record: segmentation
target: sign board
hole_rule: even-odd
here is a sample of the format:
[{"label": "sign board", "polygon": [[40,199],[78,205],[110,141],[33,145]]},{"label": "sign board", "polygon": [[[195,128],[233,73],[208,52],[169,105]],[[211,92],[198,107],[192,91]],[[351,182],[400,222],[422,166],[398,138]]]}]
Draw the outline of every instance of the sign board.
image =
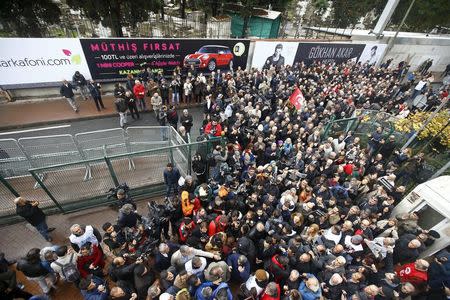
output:
[{"label": "sign board", "polygon": [[138,74],[143,67],[150,68],[155,73],[162,70],[166,75],[170,75],[173,70],[178,66],[187,72],[192,64],[200,72],[209,73],[218,69],[225,70],[240,67],[245,70],[249,48],[249,40],[233,40],[227,39],[221,40],[213,39],[168,39],[124,38],[109,38],[107,39],[80,39],[81,44],[88,63],[93,79],[110,80],[124,78],[129,74]]},{"label": "sign board", "polygon": [[71,81],[75,71],[80,71],[88,80],[90,76],[89,70],[79,40],[75,38],[0,38],[0,85],[5,86],[9,85],[45,83],[51,83],[60,82],[64,79]]},{"label": "sign board", "polygon": [[252,67],[263,69],[271,66],[292,65],[298,62],[303,62],[308,65],[314,62],[327,63],[340,63],[351,60],[357,62],[376,64],[381,57],[386,48],[386,44],[364,44],[342,43],[313,43],[291,42],[265,41],[256,41],[253,54]]}]

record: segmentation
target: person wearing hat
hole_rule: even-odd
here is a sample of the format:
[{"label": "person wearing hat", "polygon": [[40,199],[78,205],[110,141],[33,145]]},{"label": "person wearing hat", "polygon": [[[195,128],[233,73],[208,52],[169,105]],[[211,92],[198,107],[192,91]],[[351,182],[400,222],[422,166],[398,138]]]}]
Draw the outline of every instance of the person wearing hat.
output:
[{"label": "person wearing hat", "polygon": [[241,285],[239,293],[245,297],[249,297],[252,296],[256,298],[263,293],[264,290],[268,283],[269,277],[269,273],[263,269],[257,269],[254,274],[250,275],[246,282],[245,283]]},{"label": "person wearing hat", "polygon": [[104,300],[109,299],[109,292],[107,288],[106,282],[100,278],[92,275],[90,275],[85,278],[81,279],[78,287],[81,291],[81,293],[85,300]]}]

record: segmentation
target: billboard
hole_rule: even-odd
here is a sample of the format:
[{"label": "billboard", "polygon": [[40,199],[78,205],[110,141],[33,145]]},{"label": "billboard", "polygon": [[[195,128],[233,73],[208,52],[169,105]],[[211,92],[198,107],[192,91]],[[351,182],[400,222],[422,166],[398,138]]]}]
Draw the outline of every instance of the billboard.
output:
[{"label": "billboard", "polygon": [[109,80],[124,78],[129,74],[138,74],[143,66],[151,68],[153,72],[163,71],[168,76],[178,65],[185,71],[192,65],[201,72],[209,73],[218,69],[229,70],[232,66],[235,70],[237,67],[246,68],[249,46],[249,40],[227,39],[222,40],[198,39],[172,39],[120,38],[110,38],[108,39],[80,39],[81,44],[90,69],[91,74],[94,79]]},{"label": "billboard", "polygon": [[300,43],[295,57],[295,62],[303,61],[306,65],[310,64],[314,61],[324,63],[341,63],[350,60],[357,62],[363,50],[365,45],[361,44],[321,43]]},{"label": "billboard", "polygon": [[252,67],[259,68],[267,68],[271,66],[292,65],[297,62],[303,62],[308,65],[315,61],[323,63],[340,63],[351,60],[355,62],[361,61],[363,63],[377,64],[386,48],[386,44],[364,44],[342,43],[308,43],[294,42],[262,41],[256,41],[253,54]]},{"label": "billboard", "polygon": [[364,64],[364,63],[368,63],[372,65],[376,65],[383,56],[384,53],[387,47],[387,44],[365,44],[365,48],[360,56],[358,61]]},{"label": "billboard", "polygon": [[255,44],[254,53],[253,51],[252,67],[260,69],[267,69],[271,66],[293,65],[299,42],[282,42],[260,41],[256,41]]},{"label": "billboard", "polygon": [[90,78],[88,66],[78,39],[74,38],[0,38],[0,85],[37,84],[60,82],[64,79],[71,81],[73,75],[76,71],[80,71],[86,78]]}]

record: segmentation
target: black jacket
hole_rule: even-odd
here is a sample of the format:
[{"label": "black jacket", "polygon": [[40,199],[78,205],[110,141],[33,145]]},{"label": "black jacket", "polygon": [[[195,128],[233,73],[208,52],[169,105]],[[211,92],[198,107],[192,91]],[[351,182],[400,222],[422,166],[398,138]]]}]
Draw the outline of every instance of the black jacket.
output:
[{"label": "black jacket", "polygon": [[70,98],[74,96],[73,89],[74,87],[69,83],[68,82],[67,87],[64,83],[60,88],[60,93],[63,97]]},{"label": "black jacket", "polygon": [[36,206],[32,206],[31,203],[27,202],[28,203],[23,206],[16,205],[16,210],[17,214],[24,218],[27,221],[32,225],[35,226],[45,221],[45,215],[42,210],[38,207]]},{"label": "black jacket", "polygon": [[48,270],[43,267],[40,263],[40,262],[35,263],[31,263],[24,259],[22,259],[17,262],[17,270],[18,270],[23,272],[25,276],[32,278],[46,275],[49,273]]},{"label": "black jacket", "polygon": [[127,111],[128,107],[124,99],[122,98],[117,98],[114,103],[115,103],[115,105],[117,112],[122,112],[122,113]]},{"label": "black jacket", "polygon": [[101,85],[97,83],[91,84],[93,83],[89,83],[88,86],[88,88],[92,97],[95,98],[99,98],[101,95],[100,86]]}]

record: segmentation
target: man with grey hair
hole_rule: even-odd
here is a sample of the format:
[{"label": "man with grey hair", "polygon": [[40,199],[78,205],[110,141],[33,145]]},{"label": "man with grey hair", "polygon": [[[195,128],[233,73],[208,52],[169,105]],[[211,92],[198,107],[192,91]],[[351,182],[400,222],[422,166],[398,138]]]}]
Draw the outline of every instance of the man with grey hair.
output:
[{"label": "man with grey hair", "polygon": [[200,256],[210,258],[214,258],[215,260],[219,260],[222,258],[218,255],[216,255],[210,252],[208,252],[190,247],[186,245],[182,245],[179,250],[174,253],[171,258],[171,265],[176,268],[177,271],[184,269],[186,262],[190,261],[192,259],[196,256]]},{"label": "man with grey hair", "polygon": [[190,134],[191,129],[193,125],[193,118],[191,114],[190,115],[187,109],[184,109],[182,114],[180,118],[181,125],[185,128],[187,133]]},{"label": "man with grey hair", "polygon": [[89,225],[84,226],[79,224],[75,224],[70,227],[71,234],[69,237],[70,242],[73,249],[78,252],[82,246],[89,242],[93,245],[99,246],[100,251],[101,249],[99,243],[101,240],[101,235],[99,231],[95,228],[93,226]]}]

